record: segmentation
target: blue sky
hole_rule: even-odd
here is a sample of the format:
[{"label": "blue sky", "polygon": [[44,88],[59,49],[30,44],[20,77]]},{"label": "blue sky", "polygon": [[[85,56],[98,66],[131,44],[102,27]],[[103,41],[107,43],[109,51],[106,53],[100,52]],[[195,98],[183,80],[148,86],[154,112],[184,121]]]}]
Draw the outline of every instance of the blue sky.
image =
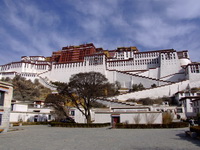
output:
[{"label": "blue sky", "polygon": [[20,60],[21,56],[37,56],[41,55],[46,56],[50,56],[53,51],[59,50],[63,47],[69,45],[77,45],[85,43],[94,43],[96,47],[100,47],[111,50],[123,46],[136,46],[141,51],[164,49],[173,48],[177,50],[189,50],[190,57],[192,61],[200,61],[200,0],[0,0],[0,53],[0,64],[3,64]]}]

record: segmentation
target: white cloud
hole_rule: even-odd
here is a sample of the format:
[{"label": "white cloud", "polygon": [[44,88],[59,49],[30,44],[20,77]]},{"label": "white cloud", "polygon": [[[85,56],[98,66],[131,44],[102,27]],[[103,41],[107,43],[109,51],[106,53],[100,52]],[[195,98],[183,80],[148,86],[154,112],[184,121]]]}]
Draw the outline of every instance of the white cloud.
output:
[{"label": "white cloud", "polygon": [[[52,30],[53,29],[55,25],[59,24],[60,22],[59,16],[58,16],[52,12],[51,11],[45,12],[41,10],[35,5],[29,5],[29,3],[25,1],[16,2],[16,3],[12,1],[5,1],[7,10],[5,14],[2,14],[4,19],[5,23],[12,27],[14,27],[11,32],[9,28],[1,26],[1,34],[4,38],[4,45],[7,44],[14,53],[15,51],[18,55],[15,54],[14,58],[15,57],[22,57],[19,55],[43,55],[45,54],[50,55],[52,50],[52,44],[54,39],[55,38],[50,36],[53,34],[58,31]],[[13,31],[17,32],[17,34],[13,33]],[[3,43],[0,44],[3,45]]]},{"label": "white cloud", "polygon": [[89,15],[86,17],[94,16],[96,18],[104,18],[108,17],[114,13],[114,10],[116,10],[118,3],[118,1],[117,0],[111,1],[107,1],[103,0],[99,1],[100,0],[87,1],[83,0],[79,0],[77,1],[73,1],[71,4],[75,7],[77,11],[85,15]]},{"label": "white cloud", "polygon": [[[157,0],[141,1],[130,1],[114,0],[110,1],[102,0],[93,0],[95,1],[85,0],[65,1],[62,4],[67,6],[60,6],[59,2],[57,3],[60,8],[67,8],[62,10],[62,13],[57,10],[45,9],[46,10],[41,9],[45,6],[39,7],[40,3],[31,3],[32,1],[19,0],[19,2],[5,0],[6,8],[4,8],[4,13],[0,14],[1,17],[7,26],[0,26],[0,31],[3,36],[1,43],[1,47],[5,47],[5,43],[10,43],[9,47],[11,48],[13,52],[18,52],[17,56],[12,55],[19,58],[22,55],[43,55],[47,56],[51,55],[51,52],[60,49],[64,46],[71,45],[77,45],[88,42],[93,42],[98,47],[102,47],[105,49],[114,49],[120,46],[136,46],[140,45],[146,49],[160,49],[164,48],[187,49],[191,50],[191,55],[193,59],[199,57],[198,53],[200,46],[198,39],[199,39],[199,32],[198,23],[193,21],[181,22],[187,19],[194,19],[200,16],[199,2],[194,0],[188,1],[169,1],[165,0],[161,1]],[[197,7],[195,5],[191,2],[196,2]],[[157,8],[153,5],[157,3]]]},{"label": "white cloud", "polygon": [[167,14],[170,18],[179,19],[191,19],[200,18],[200,1],[198,0],[177,0],[175,1],[169,1],[169,4],[167,10]]},{"label": "white cloud", "polygon": [[190,24],[170,24],[169,22],[165,22],[162,18],[156,18],[144,17],[146,18],[142,18],[134,22],[141,28],[138,28],[134,31],[136,36],[137,41],[142,45],[148,47],[153,47],[157,48],[160,47],[167,46],[173,43],[176,38],[177,38],[177,41],[182,35],[182,38],[191,32],[197,30],[195,29],[199,28],[194,25]]}]

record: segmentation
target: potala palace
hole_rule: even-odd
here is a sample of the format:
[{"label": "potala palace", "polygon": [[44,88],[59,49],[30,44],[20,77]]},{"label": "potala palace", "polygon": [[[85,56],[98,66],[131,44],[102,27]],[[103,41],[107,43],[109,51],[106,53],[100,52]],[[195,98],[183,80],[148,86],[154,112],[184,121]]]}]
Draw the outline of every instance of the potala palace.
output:
[{"label": "potala palace", "polygon": [[167,49],[141,52],[135,47],[120,47],[114,50],[105,50],[102,48],[96,48],[92,43],[76,46],[71,46],[63,47],[62,50],[53,52],[50,57],[38,56],[22,56],[20,61],[17,62],[13,62],[0,66],[0,78],[4,78],[8,77],[13,78],[17,75],[24,77],[33,81],[37,79],[44,85],[52,89],[52,90],[56,88],[49,82],[52,81],[68,82],[71,75],[83,72],[87,72],[94,71],[99,72],[105,75],[111,83],[118,81],[123,89],[130,89],[133,84],[142,84],[146,89],[138,92],[124,93],[114,98],[120,101],[125,101],[128,99],[133,98],[137,99],[142,98],[149,97],[153,98],[167,96],[172,96],[176,93],[192,87],[199,87],[200,83],[200,63],[190,61],[188,50],[177,51],[173,49]]}]

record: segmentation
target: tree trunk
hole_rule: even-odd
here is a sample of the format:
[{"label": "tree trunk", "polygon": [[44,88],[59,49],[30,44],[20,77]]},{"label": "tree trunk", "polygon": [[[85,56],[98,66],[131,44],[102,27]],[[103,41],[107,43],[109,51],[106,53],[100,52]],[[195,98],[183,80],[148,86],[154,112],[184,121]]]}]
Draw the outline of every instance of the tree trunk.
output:
[{"label": "tree trunk", "polygon": [[91,118],[90,110],[89,109],[87,115],[86,113],[86,118],[87,124],[91,124],[92,123]]}]

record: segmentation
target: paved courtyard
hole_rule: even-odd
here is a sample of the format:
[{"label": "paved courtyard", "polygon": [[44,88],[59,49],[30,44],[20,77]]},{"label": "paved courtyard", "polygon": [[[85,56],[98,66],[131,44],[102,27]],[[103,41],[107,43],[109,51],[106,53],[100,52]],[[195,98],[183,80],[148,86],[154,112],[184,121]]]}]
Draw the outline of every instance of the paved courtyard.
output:
[{"label": "paved courtyard", "polygon": [[119,129],[97,128],[64,128],[41,126],[24,126],[22,127],[17,127],[21,130],[0,134],[0,150],[200,150],[200,140],[192,139],[190,137],[186,137],[184,133],[188,128],[178,129]]}]

